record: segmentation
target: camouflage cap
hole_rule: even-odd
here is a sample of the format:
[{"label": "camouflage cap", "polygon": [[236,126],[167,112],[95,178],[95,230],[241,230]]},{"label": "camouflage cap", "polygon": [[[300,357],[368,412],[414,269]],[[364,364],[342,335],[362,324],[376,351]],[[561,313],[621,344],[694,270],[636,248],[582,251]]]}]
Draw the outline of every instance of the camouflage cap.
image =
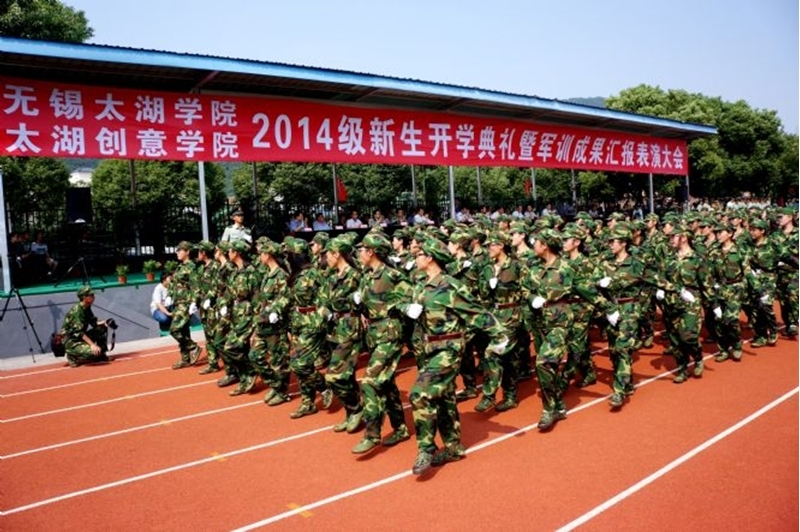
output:
[{"label": "camouflage cap", "polygon": [[730,233],[734,233],[734,229],[732,224],[719,221],[714,224],[713,229],[715,232],[719,232],[726,231]]},{"label": "camouflage cap", "polygon": [[241,254],[246,253],[249,249],[249,245],[243,240],[237,240],[230,243],[230,250],[236,251],[236,252]]},{"label": "camouflage cap", "polygon": [[672,236],[685,236],[691,239],[694,235],[694,233],[690,227],[686,224],[680,224],[674,227],[672,232]]},{"label": "camouflage cap", "polygon": [[795,209],[791,207],[784,207],[776,209],[776,213],[780,215],[793,216],[797,215],[798,211]]},{"label": "camouflage cap", "polygon": [[645,221],[643,220],[635,220],[630,223],[632,224],[631,225],[632,231],[644,231],[647,229],[647,225]]},{"label": "camouflage cap", "polygon": [[622,213],[618,212],[613,212],[607,216],[607,220],[625,221],[626,220],[626,216]]},{"label": "camouflage cap", "polygon": [[437,239],[433,238],[426,238],[420,245],[422,252],[436,260],[440,266],[444,266],[454,259],[447,249],[444,243]]},{"label": "camouflage cap", "polygon": [[83,300],[85,298],[89,296],[93,296],[94,292],[90,286],[84,286],[77,290],[77,296],[79,300]]},{"label": "camouflage cap", "polygon": [[610,240],[618,240],[630,242],[632,239],[632,232],[630,228],[630,225],[626,224],[620,223],[613,228],[608,234],[607,239]]},{"label": "camouflage cap", "polygon": [[510,237],[506,232],[498,230],[494,230],[489,233],[485,241],[486,244],[489,245],[495,244],[506,245],[510,244]]},{"label": "camouflage cap", "polygon": [[575,223],[568,223],[564,228],[561,234],[564,239],[571,238],[582,240],[586,239],[586,234],[584,230]]},{"label": "camouflage cap", "polygon": [[409,231],[405,228],[398,228],[393,232],[392,237],[392,238],[396,238],[399,240],[405,240],[409,239]]},{"label": "camouflage cap", "polygon": [[663,224],[669,224],[674,226],[678,224],[679,222],[679,217],[677,213],[671,212],[669,212],[664,215],[663,220]]},{"label": "camouflage cap", "polygon": [[575,216],[576,219],[581,220],[590,220],[593,218],[592,217],[588,212],[584,211],[579,211]]},{"label": "camouflage cap", "polygon": [[759,218],[754,218],[750,220],[749,225],[750,228],[760,229],[766,231],[769,229],[769,224],[766,220]]},{"label": "camouflage cap", "polygon": [[516,233],[527,234],[528,228],[525,222],[518,220],[511,222],[509,229],[509,233]]},{"label": "camouflage cap", "polygon": [[468,232],[461,230],[456,230],[449,235],[449,241],[459,245],[463,248],[467,246],[470,242],[472,238]]},{"label": "camouflage cap", "polygon": [[392,246],[389,240],[383,235],[375,233],[367,233],[357,247],[371,249],[381,255],[386,255],[391,252]]},{"label": "camouflage cap", "polygon": [[195,246],[197,250],[203,251],[208,254],[213,252],[215,248],[214,244],[208,240],[202,240]]},{"label": "camouflage cap", "polygon": [[271,255],[276,255],[280,253],[280,245],[267,237],[262,236],[256,242],[259,253],[265,253]]},{"label": "camouflage cap", "polygon": [[554,229],[548,228],[542,228],[535,237],[535,239],[541,242],[548,247],[552,251],[557,252],[561,249],[562,243],[562,235]]},{"label": "camouflage cap", "polygon": [[653,213],[648,213],[644,218],[645,221],[650,221],[652,220],[656,222],[659,222],[659,217],[657,214]]},{"label": "camouflage cap", "polygon": [[325,249],[328,251],[344,254],[348,254],[352,252],[353,248],[353,244],[350,239],[346,238],[342,235],[332,239],[328,242]]},{"label": "camouflage cap", "polygon": [[244,212],[239,208],[238,208],[231,213],[231,217],[238,216],[243,216],[244,214]]},{"label": "camouflage cap", "polygon": [[178,250],[192,251],[194,249],[194,245],[190,242],[186,241],[181,241],[176,247],[177,251]]},{"label": "camouflage cap", "polygon": [[230,242],[228,241],[220,241],[217,245],[217,249],[225,253],[230,249]]},{"label": "camouflage cap", "polygon": [[304,240],[294,237],[288,236],[283,240],[282,247],[285,252],[292,253],[300,255],[308,253],[309,249],[308,243]]},{"label": "camouflage cap", "polygon": [[330,236],[327,232],[321,231],[316,233],[312,239],[312,242],[325,246],[330,240]]},{"label": "camouflage cap", "polygon": [[342,238],[350,242],[350,243],[352,247],[355,243],[360,237],[360,236],[357,232],[353,231],[349,231],[347,232],[342,234],[335,238]]}]

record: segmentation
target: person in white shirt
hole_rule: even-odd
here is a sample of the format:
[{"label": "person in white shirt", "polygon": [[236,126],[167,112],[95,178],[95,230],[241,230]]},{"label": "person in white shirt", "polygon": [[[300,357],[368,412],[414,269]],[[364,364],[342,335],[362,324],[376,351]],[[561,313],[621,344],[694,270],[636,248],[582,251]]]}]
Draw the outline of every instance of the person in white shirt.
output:
[{"label": "person in white shirt", "polygon": [[155,286],[153,292],[150,305],[150,310],[153,317],[159,324],[163,328],[168,327],[172,320],[172,299],[167,290],[172,278],[172,274],[167,272],[162,272],[160,279],[160,283]]},{"label": "person in white shirt", "polygon": [[420,208],[416,214],[415,214],[413,219],[414,225],[427,225],[431,222],[425,213],[424,208]]},{"label": "person in white shirt", "polygon": [[361,228],[364,226],[362,222],[358,216],[358,212],[354,210],[355,211],[351,211],[351,216],[347,220],[346,224],[346,228],[350,229],[357,228]]},{"label": "person in white shirt", "polygon": [[314,231],[324,231],[331,230],[330,226],[325,219],[323,213],[319,213],[316,218],[312,225]]}]

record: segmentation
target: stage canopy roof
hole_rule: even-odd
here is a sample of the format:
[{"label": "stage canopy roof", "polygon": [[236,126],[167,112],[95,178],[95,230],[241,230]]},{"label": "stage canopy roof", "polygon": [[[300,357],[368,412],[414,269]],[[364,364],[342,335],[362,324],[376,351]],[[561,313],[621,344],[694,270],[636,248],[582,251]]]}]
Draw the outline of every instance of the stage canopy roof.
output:
[{"label": "stage canopy roof", "polygon": [[350,103],[417,111],[447,112],[474,116],[536,121],[545,124],[577,126],[687,141],[718,133],[714,127],[612,110],[556,100],[469,87],[322,68],[240,59],[100,45],[59,43],[0,37],[0,71],[7,77],[75,84],[179,92],[201,91],[205,94],[217,93],[302,99],[328,103]]}]

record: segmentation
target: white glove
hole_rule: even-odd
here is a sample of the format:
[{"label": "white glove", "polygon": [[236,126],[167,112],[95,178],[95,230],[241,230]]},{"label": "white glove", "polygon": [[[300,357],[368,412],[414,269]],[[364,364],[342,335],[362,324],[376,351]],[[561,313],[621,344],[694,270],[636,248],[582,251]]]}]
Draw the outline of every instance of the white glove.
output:
[{"label": "white glove", "polygon": [[423,306],[417,303],[413,303],[409,305],[409,306],[406,312],[407,316],[415,321],[420,316],[423,310]]},{"label": "white glove", "polygon": [[781,261],[780,260],[777,264],[777,266],[781,267],[785,266],[785,263]]},{"label": "white glove", "polygon": [[761,270],[759,269],[753,269],[752,271],[752,275],[757,277],[761,274]]},{"label": "white glove", "polygon": [[219,311],[220,315],[224,317],[227,316],[228,311],[227,306],[223,306]]},{"label": "white glove", "polygon": [[413,261],[409,261],[405,264],[405,268],[407,271],[411,271],[414,268],[415,264],[416,263],[412,260]]},{"label": "white glove", "polygon": [[487,351],[491,352],[498,355],[502,355],[504,353],[509,342],[509,339],[504,335],[499,342],[490,344],[490,345],[487,349]]},{"label": "white glove", "polygon": [[269,323],[274,324],[278,323],[279,319],[278,314],[275,312],[271,312],[268,317],[268,319]]},{"label": "white glove", "polygon": [[354,302],[356,305],[360,305],[362,301],[361,297],[360,292],[356,291],[355,293],[354,291],[352,298]]},{"label": "white glove", "polygon": [[714,315],[717,319],[721,319],[722,317],[722,312],[720,307],[716,307],[713,309],[713,313]]},{"label": "white glove", "polygon": [[768,304],[770,299],[770,298],[769,294],[765,294],[761,296],[760,301],[764,304]]},{"label": "white glove", "polygon": [[189,307],[189,314],[195,314],[198,312],[198,308],[196,304],[197,303],[192,302]]},{"label": "white glove", "polygon": [[665,294],[664,290],[660,289],[657,289],[656,294],[656,299],[660,301],[664,300],[665,296]]},{"label": "white glove", "polygon": [[396,256],[393,256],[389,258],[393,263],[397,264],[401,262],[401,260],[400,258]]},{"label": "white glove", "polygon": [[691,303],[695,302],[695,298],[693,294],[691,292],[684,288],[682,288],[680,294],[681,299],[689,303]]},{"label": "white glove", "polygon": [[718,284],[714,284],[713,287],[714,290],[716,291],[720,290],[721,286]]},{"label": "white glove", "polygon": [[607,288],[610,286],[612,279],[607,276],[599,280],[598,285],[602,288]]},{"label": "white glove", "polygon": [[492,277],[489,281],[489,285],[491,289],[495,289],[496,288],[498,283],[498,279],[496,277]]},{"label": "white glove", "polygon": [[210,299],[207,299],[203,301],[202,307],[204,310],[208,310],[210,308],[211,304]]},{"label": "white glove", "polygon": [[463,267],[466,268],[467,268],[471,267],[472,263],[472,261],[470,260],[465,260],[463,263]]},{"label": "white glove", "polygon": [[616,326],[620,317],[620,314],[618,310],[613,312],[613,313],[606,316],[608,321],[611,326]]},{"label": "white glove", "polygon": [[546,300],[540,296],[536,296],[533,300],[531,304],[532,308],[537,310],[542,308],[546,302]]}]

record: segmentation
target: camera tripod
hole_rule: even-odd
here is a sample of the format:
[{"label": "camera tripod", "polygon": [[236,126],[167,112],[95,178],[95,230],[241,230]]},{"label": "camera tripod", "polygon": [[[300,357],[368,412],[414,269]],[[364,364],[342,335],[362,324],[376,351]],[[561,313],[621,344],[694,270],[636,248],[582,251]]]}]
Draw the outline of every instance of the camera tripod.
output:
[{"label": "camera tripod", "polygon": [[[41,353],[45,355],[45,351],[41,341],[35,329],[34,324],[29,314],[28,310],[18,289],[12,285],[1,314],[0,315],[0,322],[2,322],[7,312],[12,297],[16,297],[20,309],[24,315],[23,324],[23,330],[27,330],[29,325],[31,331],[37,342]],[[36,362],[33,351],[32,345],[29,350],[34,363]],[[28,321],[26,326],[25,319]]]},{"label": "camera tripod", "polygon": [[[91,282],[88,273],[87,268],[84,257],[80,256],[76,261],[58,280],[54,285],[54,287],[58,287],[72,272],[74,269],[79,267],[82,275],[83,284],[87,286],[91,286]],[[98,275],[98,276],[103,283],[107,282],[102,276]]]}]

